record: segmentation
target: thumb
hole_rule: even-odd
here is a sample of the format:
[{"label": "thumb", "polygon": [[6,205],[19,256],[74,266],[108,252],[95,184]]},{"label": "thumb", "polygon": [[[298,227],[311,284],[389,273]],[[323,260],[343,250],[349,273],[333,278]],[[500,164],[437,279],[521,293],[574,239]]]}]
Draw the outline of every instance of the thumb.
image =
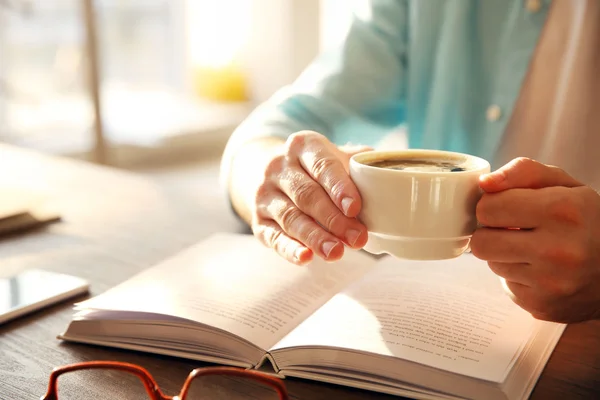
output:
[{"label": "thumb", "polygon": [[543,164],[532,159],[521,157],[513,160],[497,170],[491,173],[480,176],[480,187],[486,192],[491,193],[516,188],[527,188],[534,189],[557,186],[572,187],[583,186],[583,184],[572,177],[558,167]]}]

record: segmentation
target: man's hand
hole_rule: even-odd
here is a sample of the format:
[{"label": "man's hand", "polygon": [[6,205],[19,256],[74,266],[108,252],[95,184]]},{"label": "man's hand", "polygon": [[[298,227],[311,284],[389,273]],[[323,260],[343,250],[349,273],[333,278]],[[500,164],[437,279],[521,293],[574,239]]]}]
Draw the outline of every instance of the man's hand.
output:
[{"label": "man's hand", "polygon": [[595,191],[579,182],[560,169],[525,158],[520,158],[512,161],[500,169],[481,178],[480,185],[485,192],[477,206],[477,218],[484,227],[477,230],[472,237],[471,250],[476,257],[487,261],[491,270],[502,278],[508,293],[517,304],[539,319],[561,322],[577,322],[600,317],[600,196]]},{"label": "man's hand", "polygon": [[356,219],[361,207],[361,199],[358,191],[349,176],[348,169],[349,158],[354,153],[368,149],[364,147],[346,150],[337,147],[320,134],[313,132],[300,132],[290,136],[287,142],[275,148],[262,168],[262,174],[253,186],[253,204],[250,211],[251,225],[254,235],[267,246],[272,248],[287,260],[297,264],[306,264],[316,255],[328,261],[338,260],[342,257],[345,245],[354,248],[361,248],[367,242],[367,229]]}]

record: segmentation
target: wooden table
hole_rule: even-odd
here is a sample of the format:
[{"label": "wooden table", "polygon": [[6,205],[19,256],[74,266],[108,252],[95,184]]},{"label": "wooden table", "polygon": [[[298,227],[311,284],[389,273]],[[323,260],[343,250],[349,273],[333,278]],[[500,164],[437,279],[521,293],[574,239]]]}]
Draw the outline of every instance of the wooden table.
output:
[{"label": "wooden table", "polygon": [[[64,220],[43,230],[0,240],[0,277],[30,268],[42,268],[81,276],[92,282],[92,294],[99,293],[214,232],[221,231],[238,232],[247,230],[228,211],[215,187],[198,187],[196,196],[183,196],[136,175],[80,162],[49,157],[0,145],[0,182],[7,179],[29,186],[47,188],[53,199],[60,208]],[[140,364],[152,373],[165,393],[176,394],[189,371],[204,364],[180,359],[90,346],[64,343],[56,339],[56,335],[64,330],[72,314],[70,304],[62,304],[0,327],[0,400],[38,399],[45,392],[49,373],[53,367],[84,360],[118,360]],[[533,392],[532,399],[600,399],[600,322],[588,322],[568,327]],[[391,399],[395,397],[294,379],[285,381],[293,398],[317,400],[324,399]],[[111,383],[87,385],[89,392],[80,399],[110,399]]]}]

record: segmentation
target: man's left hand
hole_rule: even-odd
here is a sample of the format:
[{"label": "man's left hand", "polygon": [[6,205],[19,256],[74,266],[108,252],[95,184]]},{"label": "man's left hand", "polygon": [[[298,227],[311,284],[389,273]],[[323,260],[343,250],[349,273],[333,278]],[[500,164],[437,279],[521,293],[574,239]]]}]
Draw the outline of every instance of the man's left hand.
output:
[{"label": "man's left hand", "polygon": [[558,168],[542,164],[527,158],[518,158],[492,173],[481,177],[480,186],[484,193],[477,206],[477,219],[483,227],[476,230],[471,240],[471,251],[477,257],[487,261],[492,271],[501,277],[506,289],[513,301],[539,319],[568,323],[600,318],[600,195]]}]

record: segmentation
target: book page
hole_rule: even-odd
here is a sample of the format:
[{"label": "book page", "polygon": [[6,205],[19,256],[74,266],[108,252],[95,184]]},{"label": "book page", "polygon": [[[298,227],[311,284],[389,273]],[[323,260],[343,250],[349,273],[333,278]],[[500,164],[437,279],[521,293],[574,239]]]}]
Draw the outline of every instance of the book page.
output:
[{"label": "book page", "polygon": [[264,349],[269,348],[333,296],[370,269],[375,260],[367,255],[347,250],[342,261],[335,263],[327,263],[316,258],[309,266],[297,266],[287,262],[271,249],[265,247],[251,235],[218,234],[98,296],[79,304],[78,308],[137,311],[170,315],[188,319],[212,326],[233,333]]},{"label": "book page", "polygon": [[469,254],[452,260],[440,261],[403,261],[391,259],[382,260],[378,266],[363,278],[336,296],[272,349],[299,346],[331,346],[359,350],[387,356],[397,357],[453,372],[495,381],[502,380],[531,331],[534,319],[511,301],[503,291],[499,278],[490,271],[486,263]]}]

